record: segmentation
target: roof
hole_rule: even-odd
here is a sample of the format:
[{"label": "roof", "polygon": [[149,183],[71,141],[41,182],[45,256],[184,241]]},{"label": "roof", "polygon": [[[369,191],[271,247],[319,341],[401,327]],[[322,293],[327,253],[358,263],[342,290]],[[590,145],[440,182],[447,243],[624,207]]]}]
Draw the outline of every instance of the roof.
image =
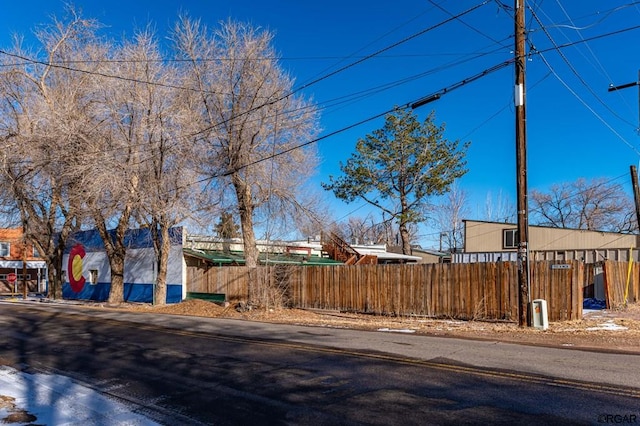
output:
[{"label": "roof", "polygon": [[[315,266],[340,265],[343,263],[327,258],[313,255],[309,255],[278,253],[259,253],[259,263],[264,264],[286,264]],[[194,249],[184,248],[183,253],[189,256],[205,260],[215,264],[224,265],[245,265],[245,259],[242,252]]]},{"label": "roof", "polygon": [[386,261],[401,262],[417,262],[423,259],[418,256],[405,255],[403,254],[384,251],[376,248],[366,248],[362,246],[352,246],[359,254],[364,255],[369,255],[376,256],[379,263],[385,263]]},{"label": "roof", "polygon": [[450,252],[445,252],[436,250],[428,249],[417,248],[413,248],[411,252],[418,253],[423,253],[434,256],[441,257],[445,257],[450,255]]}]

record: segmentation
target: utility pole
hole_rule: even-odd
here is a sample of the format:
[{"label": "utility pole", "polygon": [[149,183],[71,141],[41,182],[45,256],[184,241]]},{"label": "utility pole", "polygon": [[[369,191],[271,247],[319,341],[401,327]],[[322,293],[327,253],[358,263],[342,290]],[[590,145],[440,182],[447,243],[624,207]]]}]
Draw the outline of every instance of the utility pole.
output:
[{"label": "utility pole", "polygon": [[27,270],[27,243],[26,234],[27,230],[26,223],[23,227],[23,233],[22,256],[22,261],[23,295],[23,299],[27,300],[28,293]]},{"label": "utility pole", "polygon": [[[634,196],[636,215],[638,226],[640,226],[640,191],[638,187],[638,179],[637,170],[635,166],[631,165],[630,168],[632,185]],[[638,86],[638,126],[637,130],[640,134],[640,69],[638,72],[638,80],[635,82],[628,83],[616,86],[612,84],[609,86],[608,91],[611,92],[635,86]]]},{"label": "utility pole", "polygon": [[520,327],[530,326],[531,322],[528,313],[530,287],[529,278],[528,241],[528,213],[526,140],[525,79],[526,50],[525,43],[526,34],[525,21],[525,0],[515,0],[515,101],[516,123],[516,164],[517,174],[516,178],[517,192],[517,217],[518,251],[517,255],[518,265],[518,323]]},{"label": "utility pole", "polygon": [[640,225],[640,191],[638,185],[638,176],[636,167],[633,165],[631,165],[630,168],[632,185],[634,196],[636,215],[636,219],[639,227]]}]

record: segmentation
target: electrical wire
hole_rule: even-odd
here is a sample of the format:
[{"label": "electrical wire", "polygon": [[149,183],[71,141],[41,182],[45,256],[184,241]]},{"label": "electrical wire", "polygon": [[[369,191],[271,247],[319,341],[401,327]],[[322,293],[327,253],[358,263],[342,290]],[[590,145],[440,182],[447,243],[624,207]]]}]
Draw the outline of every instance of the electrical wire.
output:
[{"label": "electrical wire", "polygon": [[[455,19],[475,32],[497,44],[501,44],[501,42],[496,40],[490,36],[464,21],[459,17]],[[433,0],[428,0],[431,4],[450,16],[455,16]]]},{"label": "electrical wire", "polygon": [[[618,114],[605,102],[599,96],[584,79],[567,58],[563,52],[563,51],[556,48],[557,52],[571,71],[577,77],[580,82],[592,95],[593,97],[611,113],[616,117],[636,129],[636,125],[623,118]],[[557,44],[551,35],[541,21],[535,12],[531,9],[532,15],[554,47],[557,47]],[[585,41],[585,46],[589,46]]]},{"label": "electrical wire", "polygon": [[[561,84],[577,99],[600,121],[615,135],[626,145],[638,155],[640,156],[640,151],[622,136],[585,101],[562,79],[540,51],[538,51],[538,54],[545,64]],[[609,107],[597,96],[584,80],[577,72],[573,66],[569,62],[563,54],[561,54],[562,57],[572,70],[579,78],[580,80],[599,101],[611,111]],[[559,49],[551,37],[550,39],[555,46],[555,50],[559,52]]]}]

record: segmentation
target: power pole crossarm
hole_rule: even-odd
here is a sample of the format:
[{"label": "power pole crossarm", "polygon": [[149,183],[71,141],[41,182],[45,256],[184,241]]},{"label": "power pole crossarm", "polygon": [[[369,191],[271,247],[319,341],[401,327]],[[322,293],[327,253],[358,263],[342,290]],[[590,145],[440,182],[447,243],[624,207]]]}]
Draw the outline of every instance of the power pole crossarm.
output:
[{"label": "power pole crossarm", "polygon": [[607,91],[611,92],[620,90],[625,89],[631,87],[638,86],[638,132],[640,132],[640,69],[638,72],[638,80],[635,82],[628,83],[616,86],[612,85],[611,83]]},{"label": "power pole crossarm", "polygon": [[632,83],[627,83],[622,85],[616,86],[610,85],[608,89],[609,92],[615,91],[631,87],[638,85],[638,82],[634,82]]}]

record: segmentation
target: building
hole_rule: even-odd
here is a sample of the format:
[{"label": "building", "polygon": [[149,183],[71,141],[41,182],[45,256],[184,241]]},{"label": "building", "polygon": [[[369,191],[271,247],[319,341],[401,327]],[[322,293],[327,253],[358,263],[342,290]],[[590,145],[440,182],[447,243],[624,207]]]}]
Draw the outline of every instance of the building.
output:
[{"label": "building", "polygon": [[[369,263],[374,260],[376,264],[406,263],[416,263],[422,260],[419,256],[411,256],[387,251],[386,245],[349,245],[341,241],[348,251],[343,258],[332,255],[333,250],[327,248],[327,243],[317,240],[310,239],[301,241],[270,241],[260,240],[256,242],[259,254],[259,263],[264,264],[331,265],[349,264],[349,254],[351,253]],[[209,236],[187,235],[185,246],[185,255],[197,257],[217,265],[244,265],[244,250],[242,238],[224,239]]]},{"label": "building", "polygon": [[[625,261],[629,259],[630,253],[634,260],[638,260],[638,235],[575,229],[558,228],[539,226],[529,226],[528,244],[529,248],[529,258],[533,260],[581,260],[587,263],[594,263],[607,259]],[[452,254],[452,261],[458,263],[492,261],[517,261],[517,225],[510,223],[464,220],[464,245],[463,252]]]},{"label": "building", "polygon": [[418,261],[418,263],[425,263],[429,264],[438,263],[451,263],[451,255],[450,253],[437,250],[431,250],[413,247],[412,250],[412,255],[419,257],[421,260]]},{"label": "building", "polygon": [[[72,234],[67,241],[63,257],[63,275],[65,279],[62,286],[63,298],[84,300],[103,301],[108,299],[111,283],[111,270],[102,238],[97,230],[88,230]],[[139,302],[152,303],[157,274],[157,263],[150,229],[138,229],[125,232],[125,244],[127,248],[124,269],[124,300],[130,302]],[[167,303],[178,303],[186,297],[186,266],[183,254],[184,229],[179,227],[170,229],[171,244],[167,272]]]},{"label": "building", "polygon": [[[193,275],[194,270],[222,266],[241,266],[245,264],[242,239],[222,239],[208,236],[188,235],[185,229],[179,227],[170,229],[171,246],[167,271],[167,303],[179,302],[187,297],[188,277]],[[111,284],[111,269],[102,238],[96,229],[74,233],[68,238],[63,257],[63,273],[62,294],[65,299],[104,301],[108,300]],[[124,267],[124,301],[152,303],[157,275],[157,262],[149,229],[128,230],[125,235],[126,255]],[[344,265],[343,262],[330,258],[319,241],[298,241],[288,242],[258,241],[259,262],[264,265],[282,264],[308,266]],[[377,263],[417,263],[420,257],[387,252],[384,245],[371,246],[353,246],[359,255],[366,259],[375,259]]]},{"label": "building", "polygon": [[24,241],[23,232],[22,228],[13,228],[9,229],[0,229],[0,293],[18,293],[22,294],[24,291],[24,282],[26,278],[28,293],[43,293],[47,291],[47,268],[46,263],[40,256],[32,245]]}]

